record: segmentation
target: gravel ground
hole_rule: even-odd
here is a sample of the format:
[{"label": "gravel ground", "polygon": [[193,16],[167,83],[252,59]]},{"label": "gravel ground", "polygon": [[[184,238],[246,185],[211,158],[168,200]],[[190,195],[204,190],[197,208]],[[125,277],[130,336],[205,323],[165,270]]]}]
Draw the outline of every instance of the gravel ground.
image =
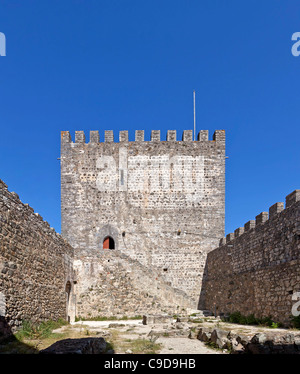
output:
[{"label": "gravel ground", "polygon": [[[153,329],[154,325],[143,325],[141,320],[125,320],[123,321],[90,321],[76,322],[71,325],[76,326],[87,326],[92,333],[109,330],[109,325],[115,325],[117,329],[123,332],[129,331],[127,330],[133,327],[132,331],[126,333],[123,337],[125,339],[147,338],[149,333]],[[209,348],[202,342],[196,339],[191,339],[183,337],[163,337],[161,336],[155,341],[162,344],[162,348],[159,354],[221,354],[224,352]],[[161,327],[160,325],[155,327]]]},{"label": "gravel ground", "polygon": [[163,354],[221,354],[224,352],[213,349],[208,348],[204,343],[196,339],[180,338],[175,338],[169,337],[167,338],[161,337],[156,341],[163,344],[163,349],[158,353]]}]

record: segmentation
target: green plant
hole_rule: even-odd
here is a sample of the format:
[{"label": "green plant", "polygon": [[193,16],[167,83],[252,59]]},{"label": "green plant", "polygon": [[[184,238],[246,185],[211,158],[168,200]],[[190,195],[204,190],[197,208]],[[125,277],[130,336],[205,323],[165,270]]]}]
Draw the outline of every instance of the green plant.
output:
[{"label": "green plant", "polygon": [[300,329],[300,315],[298,316],[292,316],[291,318],[291,322],[294,328],[299,329]]},{"label": "green plant", "polygon": [[140,315],[137,315],[129,319],[133,319],[133,320],[137,319],[141,319],[144,318]]},{"label": "green plant", "polygon": [[279,323],[272,322],[272,325],[269,327],[274,328],[278,328],[279,327]]},{"label": "green plant", "polygon": [[115,316],[109,316],[111,317],[103,316],[97,316],[91,317],[85,318],[87,317],[76,316],[75,318],[75,322],[84,321],[105,321],[128,320],[132,319],[130,320],[142,319],[142,317],[141,315],[137,315],[132,317],[124,316],[123,316],[119,318]]},{"label": "green plant", "polygon": [[217,344],[213,342],[206,342],[205,345],[210,348],[216,349],[217,350],[221,350]]},{"label": "green plant", "polygon": [[257,325],[269,327],[273,328],[277,328],[281,326],[281,324],[273,321],[271,316],[260,318],[255,317],[253,313],[247,316],[242,315],[240,312],[235,312],[231,314],[230,314],[227,320],[229,323],[233,323],[245,325]]},{"label": "green plant", "polygon": [[254,325],[259,323],[252,313],[250,316],[244,316],[239,312],[235,312],[229,315],[229,321],[230,323],[234,323],[246,325],[246,324],[250,325]]},{"label": "green plant", "polygon": [[233,312],[235,313],[230,314],[228,318],[228,322],[233,323],[240,323],[241,319],[241,313],[239,312]]},{"label": "green plant", "polygon": [[272,316],[267,316],[269,317],[265,317],[257,320],[259,322],[256,324],[264,326],[271,327],[273,322],[274,322],[271,317]]},{"label": "green plant", "polygon": [[60,319],[56,321],[51,320],[45,321],[39,324],[35,324],[29,321],[24,321],[22,322],[22,326],[20,330],[16,332],[15,336],[17,340],[22,341],[25,339],[43,339],[48,338],[51,336],[55,336],[55,334],[53,334],[53,330],[54,330],[64,325],[66,325],[69,323],[67,321]]},{"label": "green plant", "polygon": [[244,317],[245,323],[245,324],[252,325],[256,325],[258,323],[258,319],[256,318],[255,318],[254,314],[250,314],[249,316]]},{"label": "green plant", "polygon": [[83,317],[79,316],[81,317],[75,317],[75,320],[76,322],[81,321],[106,321],[115,320],[118,318],[114,316],[111,317],[103,316],[87,317],[89,318]]}]

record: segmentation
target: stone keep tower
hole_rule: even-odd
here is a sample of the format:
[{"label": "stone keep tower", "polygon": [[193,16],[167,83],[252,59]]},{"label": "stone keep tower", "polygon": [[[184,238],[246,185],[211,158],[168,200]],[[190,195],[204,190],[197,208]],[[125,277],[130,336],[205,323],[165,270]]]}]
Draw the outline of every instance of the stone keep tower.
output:
[{"label": "stone keep tower", "polygon": [[161,272],[162,277],[174,287],[185,291],[196,303],[199,298],[204,267],[207,253],[218,246],[219,238],[224,236],[225,204],[225,130],[216,130],[211,141],[208,140],[208,130],[199,131],[197,141],[193,141],[193,134],[191,130],[185,130],[180,141],[176,140],[176,131],[168,130],[166,141],[160,141],[160,131],[151,131],[151,141],[144,141],[144,131],[135,131],[135,141],[128,141],[128,131],[119,132],[119,142],[115,142],[113,131],[105,131],[105,142],[100,142],[98,131],[91,131],[89,142],[86,142],[84,131],[76,131],[74,143],[68,131],[61,132],[61,190],[62,234],[75,249],[75,256],[90,256],[108,251],[119,250],[150,268],[154,267]]}]

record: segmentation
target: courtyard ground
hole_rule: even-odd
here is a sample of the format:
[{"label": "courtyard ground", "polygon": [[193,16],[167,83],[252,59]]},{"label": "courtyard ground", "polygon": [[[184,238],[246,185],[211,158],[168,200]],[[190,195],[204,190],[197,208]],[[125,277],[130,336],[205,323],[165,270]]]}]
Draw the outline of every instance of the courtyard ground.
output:
[{"label": "courtyard ground", "polygon": [[197,339],[197,335],[200,328],[207,330],[217,329],[234,334],[239,335],[245,339],[250,338],[256,334],[271,334],[277,337],[293,334],[299,335],[299,330],[293,329],[286,329],[270,328],[263,326],[253,326],[228,323],[212,317],[206,318],[182,319],[182,321],[177,322],[171,319],[169,322],[144,325],[141,319],[125,320],[85,321],[80,321],[69,324],[65,324],[53,330],[46,336],[41,336],[33,334],[29,337],[24,337],[21,339],[15,339],[7,344],[0,344],[0,353],[36,353],[50,346],[56,342],[65,339],[74,339],[92,337],[103,337],[107,343],[107,353],[122,354],[217,354],[226,354],[231,353],[229,350],[216,347]]}]

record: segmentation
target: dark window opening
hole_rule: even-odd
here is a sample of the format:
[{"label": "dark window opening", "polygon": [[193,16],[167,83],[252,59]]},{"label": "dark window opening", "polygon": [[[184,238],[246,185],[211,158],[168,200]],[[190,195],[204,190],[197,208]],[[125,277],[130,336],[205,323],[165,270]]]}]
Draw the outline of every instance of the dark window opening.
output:
[{"label": "dark window opening", "polygon": [[69,280],[66,284],[66,286],[65,290],[67,294],[67,299],[69,300],[70,295],[71,291],[71,284]]},{"label": "dark window opening", "polygon": [[103,249],[115,249],[115,243],[113,239],[114,238],[108,237],[106,237],[103,242]]}]

